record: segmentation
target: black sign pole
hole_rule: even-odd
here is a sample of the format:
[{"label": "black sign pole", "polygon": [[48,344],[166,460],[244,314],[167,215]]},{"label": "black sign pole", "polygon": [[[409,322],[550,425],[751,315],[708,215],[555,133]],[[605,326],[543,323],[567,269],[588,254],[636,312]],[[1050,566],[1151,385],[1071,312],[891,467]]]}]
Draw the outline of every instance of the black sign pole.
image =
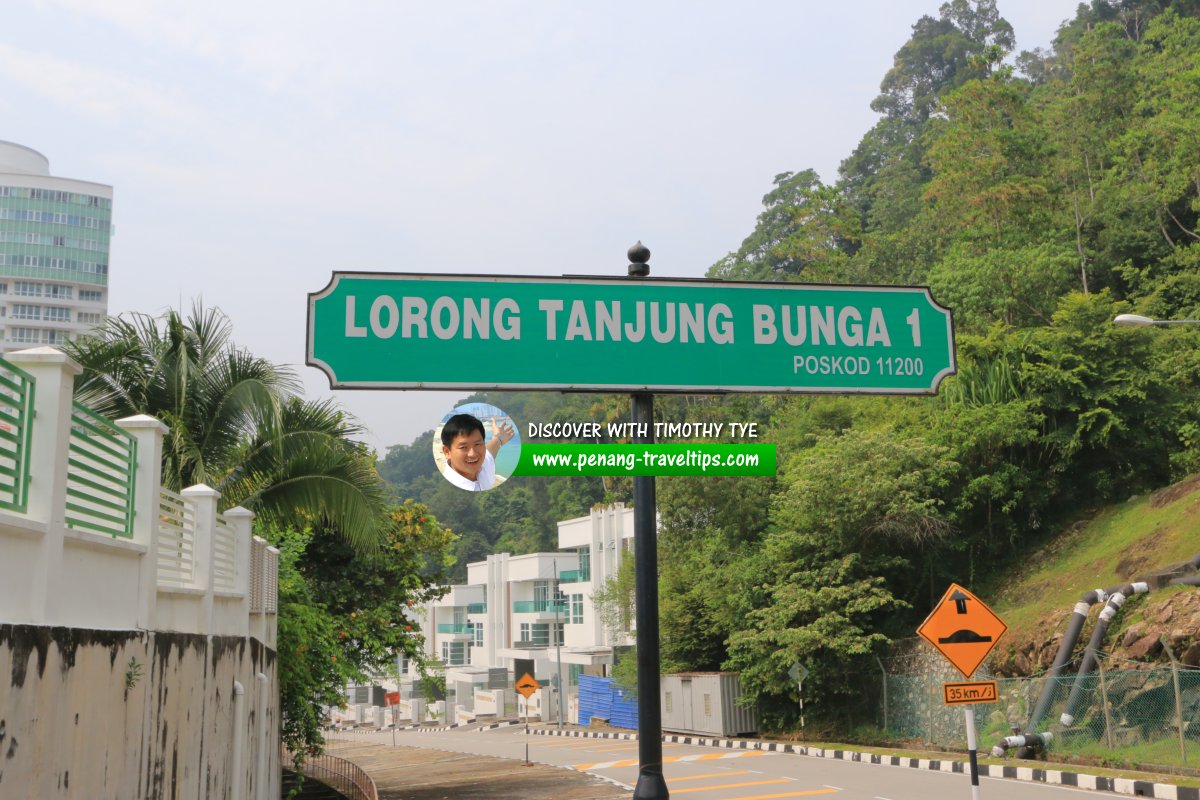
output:
[{"label": "black sign pole", "polygon": [[[667,800],[669,793],[663,774],[661,727],[658,583],[656,531],[656,489],[654,476],[634,476],[633,483],[636,581],[635,590],[637,638],[639,775],[633,796],[634,800]],[[654,443],[653,393],[641,392],[631,394],[632,417],[635,433],[633,439],[636,444]],[[629,261],[628,274],[632,277],[647,277],[650,252],[640,241],[628,250]]]}]

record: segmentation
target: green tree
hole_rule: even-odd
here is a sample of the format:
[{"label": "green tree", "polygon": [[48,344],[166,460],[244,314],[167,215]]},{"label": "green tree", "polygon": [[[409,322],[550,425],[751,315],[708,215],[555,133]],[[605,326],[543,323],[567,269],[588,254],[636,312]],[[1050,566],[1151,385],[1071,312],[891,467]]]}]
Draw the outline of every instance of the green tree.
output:
[{"label": "green tree", "polygon": [[941,5],[938,19],[923,15],[912,27],[912,36],[895,55],[894,64],[882,81],[880,94],[872,103],[872,109],[888,116],[919,120],[927,119],[944,93],[988,72],[988,64],[979,58],[989,47],[998,48],[1002,54],[1011,51],[1015,42],[1011,25],[999,15],[995,0],[952,0]]},{"label": "green tree", "polygon": [[422,505],[409,502],[389,512],[380,542],[366,550],[352,548],[343,538],[286,528],[271,532],[270,537],[280,550],[278,647],[284,742],[296,753],[321,743],[322,708],[343,704],[342,689],[347,683],[388,671],[399,652],[420,663],[425,658],[411,609],[442,595],[454,537]]},{"label": "green tree", "polygon": [[161,419],[170,429],[164,442],[163,483],[175,490],[202,482],[221,492],[225,507],[241,504],[275,523],[299,526],[330,524],[338,533],[360,544],[369,544],[377,535],[384,510],[384,492],[368,453],[349,438],[362,431],[330,402],[308,402],[295,395],[299,385],[294,373],[233,345],[231,322],[220,311],[196,305],[186,318],[173,310],[157,318],[138,313],[110,319],[94,334],[66,344],[67,353],[85,368],[76,385],[77,400],[114,419],[142,413]]},{"label": "green tree", "polygon": [[979,249],[1027,242],[1034,231],[1041,229],[1051,193],[1043,172],[1047,154],[1044,133],[1028,101],[1029,87],[1001,73],[990,79],[969,82],[943,99],[945,118],[933,126],[927,155],[933,175],[925,191],[944,232],[962,241],[976,242]]},{"label": "green tree", "polygon": [[785,243],[797,230],[798,210],[804,207],[811,194],[821,188],[821,182],[815,171],[809,169],[797,173],[789,172],[779,173],[773,180],[774,188],[761,199],[764,209],[759,215],[754,231],[744,240],[738,250],[728,254],[708,270],[708,277],[733,280],[785,280],[802,272],[806,262],[794,258],[785,248]]}]

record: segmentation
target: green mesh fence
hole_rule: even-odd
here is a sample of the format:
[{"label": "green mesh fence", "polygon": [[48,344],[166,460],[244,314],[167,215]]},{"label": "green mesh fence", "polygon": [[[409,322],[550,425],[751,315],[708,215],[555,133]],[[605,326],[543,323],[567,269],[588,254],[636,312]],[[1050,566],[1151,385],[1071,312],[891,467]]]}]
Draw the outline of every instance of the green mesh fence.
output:
[{"label": "green mesh fence", "polygon": [[[980,750],[988,750],[1001,738],[1011,734],[1010,724],[1017,723],[1025,733],[1030,715],[1048,681],[1053,680],[1052,703],[1034,732],[1053,732],[1050,754],[1104,757],[1139,765],[1195,766],[1200,763],[1200,669],[1114,669],[1107,667],[1082,677],[998,679],[998,703],[974,705]],[[966,749],[965,719],[961,707],[947,707],[942,704],[941,683],[962,680],[958,675],[926,673],[918,675],[888,675],[883,721],[889,736],[897,741],[921,742],[961,749]],[[1074,723],[1067,727],[1061,720],[1077,682],[1079,686],[1071,711]]]}]

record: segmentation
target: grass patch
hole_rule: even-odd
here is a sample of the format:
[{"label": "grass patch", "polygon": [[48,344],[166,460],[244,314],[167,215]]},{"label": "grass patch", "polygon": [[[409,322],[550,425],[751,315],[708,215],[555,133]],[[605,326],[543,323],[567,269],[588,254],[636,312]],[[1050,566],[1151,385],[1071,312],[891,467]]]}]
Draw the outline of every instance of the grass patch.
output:
[{"label": "grass patch", "polygon": [[1200,492],[1191,491],[1160,507],[1151,502],[1151,496],[1143,496],[1106,509],[1087,522],[1079,524],[1029,555],[1022,563],[1030,567],[990,596],[994,608],[1010,627],[1008,642],[1024,641],[1041,635],[1040,624],[1048,615],[1061,615],[1055,625],[1064,624],[1074,604],[1084,592],[1096,588],[1106,588],[1137,579],[1148,572],[1190,559],[1200,548]]}]

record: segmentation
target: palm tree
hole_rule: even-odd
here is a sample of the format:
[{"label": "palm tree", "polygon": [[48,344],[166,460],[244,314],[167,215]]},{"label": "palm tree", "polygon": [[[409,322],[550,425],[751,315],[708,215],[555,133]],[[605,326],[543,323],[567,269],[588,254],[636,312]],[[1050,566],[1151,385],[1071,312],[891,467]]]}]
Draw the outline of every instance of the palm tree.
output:
[{"label": "palm tree", "polygon": [[170,427],[163,452],[163,483],[174,490],[202,482],[220,491],[226,507],[241,504],[269,520],[298,524],[326,522],[357,546],[377,541],[386,497],[369,452],[348,438],[362,431],[330,402],[307,402],[297,395],[300,385],[294,373],[233,345],[231,321],[217,309],[205,309],[197,302],[186,319],[173,309],[159,318],[137,313],[111,318],[91,335],[67,344],[66,351],[85,368],[76,383],[76,400],[113,419],[138,414],[153,415]]}]

